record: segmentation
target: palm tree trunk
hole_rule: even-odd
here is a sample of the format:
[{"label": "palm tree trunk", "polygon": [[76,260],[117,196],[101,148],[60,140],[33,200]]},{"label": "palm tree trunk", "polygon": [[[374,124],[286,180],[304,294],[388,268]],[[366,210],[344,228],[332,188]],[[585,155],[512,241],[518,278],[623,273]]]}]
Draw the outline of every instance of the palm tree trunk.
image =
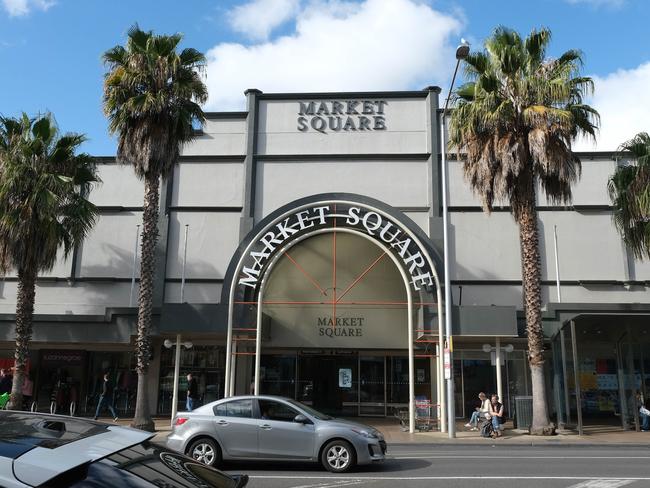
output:
[{"label": "palm tree trunk", "polygon": [[21,410],[23,401],[22,390],[25,374],[26,365],[29,355],[29,344],[32,334],[32,326],[35,297],[35,289],[36,273],[32,271],[19,270],[18,275],[18,285],[16,310],[15,343],[15,362],[10,400],[8,404],[7,408],[13,410]]},{"label": "palm tree trunk", "polygon": [[521,248],[523,293],[530,369],[531,370],[533,405],[533,416],[531,428],[531,434],[538,435],[552,434],[552,429],[549,429],[549,421],[546,398],[546,385],[544,377],[544,342],[541,311],[541,272],[537,212],[534,205],[535,199],[534,190],[528,194],[532,196],[522,207],[518,213],[518,219]]},{"label": "palm tree trunk", "polygon": [[160,179],[158,175],[148,175],[145,179],[143,225],[141,252],[141,264],[139,294],[138,325],[136,347],[138,382],[135,415],[131,427],[154,432],[155,428],[150,412],[148,401],[147,381],[151,348],[150,334],[152,318],[153,296],[155,264],[155,249],[158,235],[159,193]]}]

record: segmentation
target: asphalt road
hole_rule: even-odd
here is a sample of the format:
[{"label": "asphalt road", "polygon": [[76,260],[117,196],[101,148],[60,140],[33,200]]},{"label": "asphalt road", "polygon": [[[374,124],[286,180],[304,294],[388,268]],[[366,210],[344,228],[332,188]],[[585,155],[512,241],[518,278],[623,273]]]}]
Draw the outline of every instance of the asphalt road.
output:
[{"label": "asphalt road", "polygon": [[650,488],[650,447],[575,447],[553,446],[545,447],[501,446],[497,443],[486,442],[485,446],[405,445],[389,446],[388,458],[383,463],[359,468],[354,472],[343,475],[333,475],[312,464],[249,463],[227,464],[222,469],[232,473],[247,473],[250,477],[249,487],[254,488],[327,488],[357,487],[386,488],[416,487],[439,488],[596,488]]}]

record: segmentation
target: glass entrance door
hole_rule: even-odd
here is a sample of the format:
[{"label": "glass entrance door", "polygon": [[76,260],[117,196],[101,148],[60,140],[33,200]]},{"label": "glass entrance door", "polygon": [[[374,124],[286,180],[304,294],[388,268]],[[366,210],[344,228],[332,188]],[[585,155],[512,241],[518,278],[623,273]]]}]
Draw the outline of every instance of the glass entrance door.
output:
[{"label": "glass entrance door", "polygon": [[328,415],[341,416],[356,416],[358,412],[358,356],[354,355],[341,356],[301,355],[299,361],[298,400]]},{"label": "glass entrance door", "polygon": [[385,386],[386,382],[385,371],[385,357],[360,357],[359,368],[359,415],[382,416],[386,415],[386,391]]}]

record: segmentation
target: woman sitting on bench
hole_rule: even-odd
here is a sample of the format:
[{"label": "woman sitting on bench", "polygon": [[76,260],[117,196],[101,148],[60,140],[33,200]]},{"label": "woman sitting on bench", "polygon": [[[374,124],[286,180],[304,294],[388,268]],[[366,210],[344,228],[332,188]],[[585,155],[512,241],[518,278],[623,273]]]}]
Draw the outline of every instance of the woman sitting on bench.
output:
[{"label": "woman sitting on bench", "polygon": [[471,430],[478,431],[478,423],[480,419],[485,418],[489,411],[490,407],[490,402],[484,392],[480,392],[478,396],[480,400],[480,406],[477,406],[470,419],[469,423],[465,424],[465,427],[471,428]]}]

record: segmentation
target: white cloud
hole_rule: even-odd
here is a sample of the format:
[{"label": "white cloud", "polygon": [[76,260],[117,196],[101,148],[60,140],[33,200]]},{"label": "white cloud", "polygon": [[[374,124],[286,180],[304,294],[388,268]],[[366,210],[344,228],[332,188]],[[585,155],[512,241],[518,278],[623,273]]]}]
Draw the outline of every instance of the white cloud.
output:
[{"label": "white cloud", "polygon": [[621,7],[626,3],[626,0],[565,0],[571,4],[588,4],[595,7],[612,7],[616,8]]},{"label": "white cloud", "polygon": [[248,3],[235,7],[228,13],[228,17],[231,27],[236,31],[243,33],[248,37],[255,40],[266,40],[269,36],[272,30],[294,17],[298,13],[300,6],[300,0],[253,0]]},{"label": "white cloud", "polygon": [[54,0],[2,0],[3,7],[6,10],[10,17],[17,17],[26,15],[33,9],[37,9],[42,11],[46,11],[56,3]]},{"label": "white cloud", "polygon": [[297,14],[295,32],[269,41],[248,46],[234,43],[219,44],[207,52],[208,65],[207,80],[210,96],[206,108],[214,110],[242,109],[244,105],[244,89],[257,88],[265,92],[346,91],[419,89],[431,84],[446,82],[454,65],[455,38],[452,46],[449,38],[456,37],[461,27],[461,22],[452,16],[440,13],[418,0],[368,0],[358,3],[334,0],[313,2]]},{"label": "white cloud", "polygon": [[595,89],[594,97],[589,103],[599,111],[601,118],[601,128],[595,145],[588,141],[579,141],[574,150],[591,151],[597,150],[604,151],[616,150],[621,143],[632,138],[636,134],[641,131],[650,132],[650,92],[648,88],[650,84],[650,62],[646,62],[636,68],[628,70],[620,70],[603,77],[594,77]]}]

